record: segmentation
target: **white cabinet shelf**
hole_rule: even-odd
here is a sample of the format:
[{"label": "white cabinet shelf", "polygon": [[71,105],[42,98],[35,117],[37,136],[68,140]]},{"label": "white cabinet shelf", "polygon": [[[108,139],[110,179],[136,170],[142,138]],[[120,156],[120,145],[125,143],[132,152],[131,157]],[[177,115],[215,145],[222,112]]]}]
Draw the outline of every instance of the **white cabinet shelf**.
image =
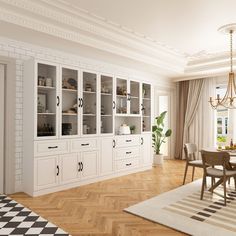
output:
[{"label": "white cabinet shelf", "polygon": [[[30,195],[35,196],[68,188],[90,182],[94,182],[102,178],[106,178],[139,170],[150,165],[151,158],[146,159],[146,154],[152,153],[148,143],[151,139],[151,104],[152,100],[151,93],[151,85],[130,79],[115,77],[111,75],[53,63],[37,60],[25,61],[24,71],[25,75],[24,84],[24,161],[24,170],[23,176],[24,191]],[[134,128],[133,135],[119,135],[119,128],[123,123]]]}]

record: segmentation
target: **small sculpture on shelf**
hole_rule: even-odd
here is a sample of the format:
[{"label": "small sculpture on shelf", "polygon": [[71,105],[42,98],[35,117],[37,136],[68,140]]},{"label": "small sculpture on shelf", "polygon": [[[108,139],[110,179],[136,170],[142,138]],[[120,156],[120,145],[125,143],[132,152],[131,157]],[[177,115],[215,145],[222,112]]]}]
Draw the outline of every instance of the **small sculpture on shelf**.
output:
[{"label": "small sculpture on shelf", "polygon": [[67,89],[76,90],[77,88],[77,82],[76,80],[72,78],[67,78],[69,79],[64,78],[62,82],[62,87],[63,89]]},{"label": "small sculpture on shelf", "polygon": [[86,83],[85,87],[85,91],[92,92],[92,85],[90,83]]},{"label": "small sculpture on shelf", "polygon": [[131,135],[132,134],[136,133],[135,132],[135,127],[136,129],[135,125],[131,125],[130,128]]},{"label": "small sculpture on shelf", "polygon": [[105,115],[105,108],[102,104],[101,107],[101,115]]},{"label": "small sculpture on shelf", "polygon": [[72,124],[70,123],[62,123],[62,135],[71,135],[72,133]]}]

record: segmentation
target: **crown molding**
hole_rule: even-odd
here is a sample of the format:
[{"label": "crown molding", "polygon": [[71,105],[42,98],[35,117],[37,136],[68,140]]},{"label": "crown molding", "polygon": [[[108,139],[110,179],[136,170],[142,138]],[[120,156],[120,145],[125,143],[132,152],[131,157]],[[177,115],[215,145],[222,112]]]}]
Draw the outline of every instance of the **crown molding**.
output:
[{"label": "crown molding", "polygon": [[179,74],[183,73],[186,62],[184,55],[176,51],[145,36],[95,15],[83,10],[70,5],[65,0],[20,0],[1,0],[0,7],[0,20],[10,23],[36,31],[48,34],[52,36],[57,37],[101,50],[147,64],[153,65],[157,69],[157,73],[165,71],[170,74]]}]

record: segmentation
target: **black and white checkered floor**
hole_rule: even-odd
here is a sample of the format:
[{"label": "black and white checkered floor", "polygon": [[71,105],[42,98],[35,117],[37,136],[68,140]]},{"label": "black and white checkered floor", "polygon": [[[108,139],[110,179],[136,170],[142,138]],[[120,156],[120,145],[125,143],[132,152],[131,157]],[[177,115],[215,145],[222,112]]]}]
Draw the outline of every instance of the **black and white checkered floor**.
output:
[{"label": "black and white checkered floor", "polygon": [[4,195],[0,195],[0,235],[6,235],[4,236],[10,235],[21,236],[19,235],[34,236],[38,235],[41,236],[68,236],[69,234],[65,232],[61,229],[46,220],[22,205],[8,197]]}]

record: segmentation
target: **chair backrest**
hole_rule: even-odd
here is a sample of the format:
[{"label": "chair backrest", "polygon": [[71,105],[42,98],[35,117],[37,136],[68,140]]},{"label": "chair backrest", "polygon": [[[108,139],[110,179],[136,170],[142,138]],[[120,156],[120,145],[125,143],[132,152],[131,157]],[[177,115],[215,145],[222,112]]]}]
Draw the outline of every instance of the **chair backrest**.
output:
[{"label": "chair backrest", "polygon": [[213,166],[218,165],[223,166],[223,170],[225,173],[225,169],[229,166],[230,166],[229,162],[230,158],[230,156],[228,152],[211,152],[203,150],[201,150],[202,159],[204,170],[205,171],[207,167],[207,165],[209,166]]},{"label": "chair backrest", "polygon": [[187,162],[191,160],[196,160],[196,158],[195,153],[197,152],[197,148],[196,144],[191,143],[187,143],[185,144],[184,145],[184,149],[186,160]]}]

